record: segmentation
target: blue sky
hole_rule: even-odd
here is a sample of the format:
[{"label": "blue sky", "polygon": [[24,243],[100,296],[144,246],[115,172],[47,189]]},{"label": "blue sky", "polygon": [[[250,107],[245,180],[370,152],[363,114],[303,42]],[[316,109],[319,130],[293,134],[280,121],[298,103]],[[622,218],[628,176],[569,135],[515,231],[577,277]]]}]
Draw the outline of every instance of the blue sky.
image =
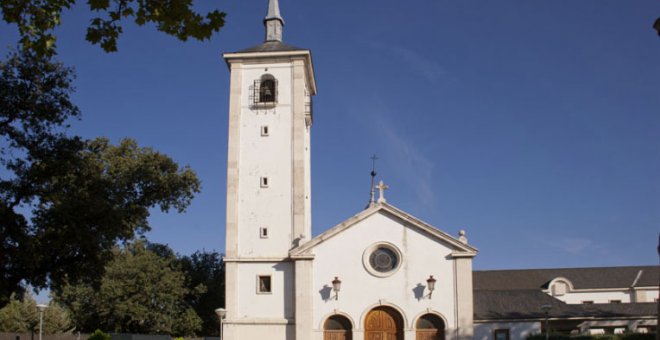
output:
[{"label": "blue sky", "polygon": [[[389,184],[388,202],[451,234],[465,228],[470,243],[481,250],[473,266],[480,269],[633,265],[658,263],[657,245],[660,228],[660,39],[650,26],[660,14],[659,0],[510,1],[370,0],[303,1],[279,0],[285,24],[284,42],[312,50],[318,86],[312,131],[313,225],[315,236],[361,210],[368,200],[372,154],[379,155],[378,178]],[[186,255],[200,249],[224,251],[225,193],[229,72],[220,54],[262,43],[266,0],[254,1],[197,1],[201,12],[219,4],[228,12],[226,27],[210,41],[182,43],[147,26],[139,28],[127,22],[119,42],[119,53],[108,54],[84,41],[85,26],[92,16],[82,5],[67,12],[57,33],[61,61],[77,70],[75,100],[83,111],[82,121],[74,122],[71,131],[86,137],[135,138],[143,146],[152,147],[195,169],[204,187],[185,214],[153,214],[148,238]],[[0,47],[15,42],[15,27],[1,25]]]}]

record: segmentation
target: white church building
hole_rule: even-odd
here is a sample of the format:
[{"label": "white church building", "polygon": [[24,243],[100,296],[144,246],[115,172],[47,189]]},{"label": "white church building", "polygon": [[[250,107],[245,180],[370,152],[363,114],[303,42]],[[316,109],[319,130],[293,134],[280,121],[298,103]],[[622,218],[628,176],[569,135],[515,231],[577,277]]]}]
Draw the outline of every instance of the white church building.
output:
[{"label": "white church building", "polygon": [[[376,189],[380,194],[365,210],[312,238],[311,213],[310,133],[313,121],[311,99],[316,93],[316,82],[310,51],[285,44],[282,40],[283,21],[277,0],[270,0],[265,20],[266,38],[264,43],[241,51],[223,54],[231,73],[229,111],[226,226],[226,317],[223,321],[223,337],[232,340],[272,339],[321,340],[359,339],[376,340],[449,339],[516,339],[543,329],[544,314],[533,311],[522,320],[506,313],[506,306],[494,302],[498,291],[515,291],[517,287],[491,286],[474,281],[479,277],[492,284],[486,272],[472,272],[472,260],[479,251],[468,243],[464,233],[450,235],[387,203],[383,191],[387,187],[381,182]],[[570,279],[559,275],[552,286],[532,288],[554,303],[551,315],[567,303],[554,297],[567,295],[572,287]],[[645,293],[635,293],[639,303],[657,297],[657,279],[654,287],[642,287]],[[653,327],[653,323],[647,315],[645,321],[632,325]],[[630,319],[640,320],[645,317],[630,314]],[[538,283],[533,280],[526,280],[530,287]],[[577,323],[571,328],[587,327]],[[475,297],[483,297],[481,305]]]}]

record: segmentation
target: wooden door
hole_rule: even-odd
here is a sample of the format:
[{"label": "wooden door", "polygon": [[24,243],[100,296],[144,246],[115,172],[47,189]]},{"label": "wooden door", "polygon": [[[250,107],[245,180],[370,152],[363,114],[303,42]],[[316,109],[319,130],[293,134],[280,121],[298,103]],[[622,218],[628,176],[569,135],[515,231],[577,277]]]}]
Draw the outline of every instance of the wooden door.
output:
[{"label": "wooden door", "polygon": [[444,332],[439,330],[417,330],[416,334],[416,340],[444,340]]},{"label": "wooden door", "polygon": [[349,340],[351,339],[351,335],[350,331],[342,330],[325,330],[324,333],[324,340]]},{"label": "wooden door", "polygon": [[379,307],[371,311],[370,311],[365,320],[365,340],[403,340],[403,324],[402,319],[396,311],[390,308],[383,307]]}]

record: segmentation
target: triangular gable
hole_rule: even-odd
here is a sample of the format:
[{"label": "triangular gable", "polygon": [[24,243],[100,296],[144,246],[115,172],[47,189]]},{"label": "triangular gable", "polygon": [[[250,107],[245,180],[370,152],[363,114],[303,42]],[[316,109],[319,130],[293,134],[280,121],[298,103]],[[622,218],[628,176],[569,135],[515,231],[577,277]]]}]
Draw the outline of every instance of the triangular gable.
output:
[{"label": "triangular gable", "polygon": [[387,203],[382,203],[378,203],[366,209],[337,225],[329,229],[305,243],[295,248],[290,251],[290,256],[295,257],[312,255],[311,251],[315,246],[328,240],[375,214],[381,212],[400,220],[404,226],[421,232],[429,236],[429,238],[448,244],[454,249],[451,256],[458,257],[475,257],[479,250],[468,244],[464,243],[450,235],[415,217]]}]

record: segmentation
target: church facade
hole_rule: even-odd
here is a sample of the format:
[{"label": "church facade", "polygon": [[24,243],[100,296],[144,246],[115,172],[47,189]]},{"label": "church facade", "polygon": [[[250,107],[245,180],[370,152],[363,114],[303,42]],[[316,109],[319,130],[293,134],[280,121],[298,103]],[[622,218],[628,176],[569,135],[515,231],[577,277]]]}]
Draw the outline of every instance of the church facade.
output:
[{"label": "church facade", "polygon": [[[266,36],[264,43],[241,51],[223,54],[231,73],[229,111],[226,234],[226,317],[223,321],[223,335],[227,340],[256,339],[339,340],[346,339],[389,340],[472,339],[476,332],[480,339],[492,338],[503,320],[510,324],[516,320],[491,318],[485,313],[475,311],[475,296],[472,260],[479,251],[468,242],[464,232],[452,236],[387,203],[382,182],[378,199],[373,196],[367,208],[316,237],[312,237],[311,220],[311,196],[310,135],[313,122],[312,98],[316,93],[316,83],[310,51],[285,44],[282,40],[283,22],[277,0],[270,0],[265,20]],[[542,329],[538,325],[543,316],[536,315],[524,321],[531,324],[530,332]]]}]

